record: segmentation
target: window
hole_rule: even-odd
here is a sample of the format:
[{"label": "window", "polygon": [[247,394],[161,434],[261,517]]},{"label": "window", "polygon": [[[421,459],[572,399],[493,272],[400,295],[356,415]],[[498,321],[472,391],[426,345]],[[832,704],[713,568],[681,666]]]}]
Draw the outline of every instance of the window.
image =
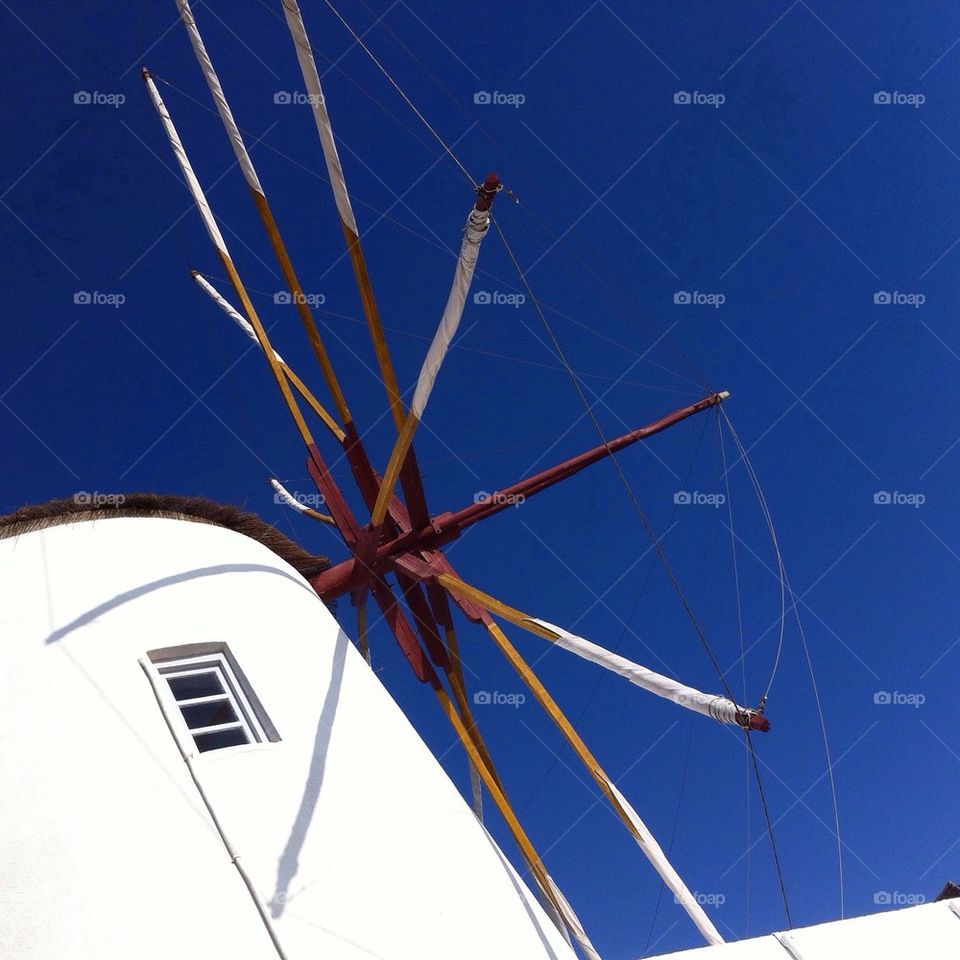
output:
[{"label": "window", "polygon": [[225,644],[195,645],[151,652],[150,659],[156,671],[168,687],[189,733],[200,752],[253,743],[280,740],[277,733]]}]

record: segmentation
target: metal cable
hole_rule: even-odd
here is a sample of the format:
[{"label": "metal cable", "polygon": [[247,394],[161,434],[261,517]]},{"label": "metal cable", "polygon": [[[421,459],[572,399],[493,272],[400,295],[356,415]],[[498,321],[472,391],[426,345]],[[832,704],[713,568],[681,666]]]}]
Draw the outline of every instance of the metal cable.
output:
[{"label": "metal cable", "polygon": [[[660,541],[645,514],[615,454],[609,457],[632,504],[645,529],[671,583],[729,699],[736,703],[736,698],[728,684],[718,661],[709,645],[703,630],[667,558]],[[567,371],[584,408],[604,444],[609,442],[573,371],[559,342],[547,319],[531,286],[496,218],[491,216],[491,221],[495,227],[530,299],[553,344],[557,357]]]}]

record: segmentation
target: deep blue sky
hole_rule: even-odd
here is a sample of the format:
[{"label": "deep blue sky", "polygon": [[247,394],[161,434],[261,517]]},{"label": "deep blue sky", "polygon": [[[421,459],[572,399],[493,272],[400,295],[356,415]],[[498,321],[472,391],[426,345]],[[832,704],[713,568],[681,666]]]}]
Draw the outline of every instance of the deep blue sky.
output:
[{"label": "deep blue sky", "polygon": [[[873,912],[878,892],[930,897],[959,872],[955,804],[960,768],[954,676],[960,667],[957,588],[960,578],[957,282],[960,174],[960,16],[952,4],[753,3],[442,4],[345,0],[342,11],[380,57],[477,178],[495,168],[522,203],[496,202],[501,221],[609,435],[643,423],[714,388],[733,392],[727,408],[761,478],[797,592],[836,763],[848,914]],[[207,106],[209,97],[172,4],[25,4],[0,6],[5,146],[0,183],[5,345],[0,353],[1,511],[81,490],[200,493],[251,508],[316,551],[345,555],[333,535],[275,505],[265,479],[273,473],[306,493],[304,454],[260,358],[191,283],[194,266],[226,286],[137,75],[141,62]],[[666,848],[692,889],[726,899],[709,910],[726,936],[756,935],[786,925],[741,738],[521,634],[516,641]],[[468,533],[448,551],[463,575],[504,599],[689,682],[715,689],[716,678],[609,463]],[[401,383],[411,387],[442,307],[471,193],[451,164],[322,3],[304,9],[325,78],[327,97]],[[210,2],[195,11],[241,126],[269,143],[252,151],[306,288],[326,297],[319,318],[375,463],[384,464],[392,437],[307,106],[274,104],[276,91],[303,91],[289,37],[271,4]],[[529,303],[469,307],[416,443],[433,510],[447,509],[597,441]],[[477,708],[518,811],[604,956],[619,960],[698,943],[696,932],[666,896],[649,939],[660,883],[538,708]],[[773,554],[741,464],[730,470],[747,657],[742,677],[727,507],[673,506],[677,490],[724,493],[717,421],[710,413],[621,456],[623,468],[664,545],[732,685],[755,703],[774,661],[778,597]],[[791,622],[768,710],[774,729],[757,743],[795,924],[839,916],[836,839],[812,688],[797,630]],[[279,351],[321,392],[321,384],[292,308],[273,304],[281,283],[219,123],[189,97],[160,85]],[[375,668],[461,785],[465,766],[428,692],[417,686],[389,634],[374,631]],[[473,688],[514,694],[522,688],[479,629],[463,626],[461,640]],[[474,290],[515,293],[519,284],[498,238],[487,238]],[[676,291],[724,294],[721,307],[674,304]],[[123,295],[122,307],[74,304],[77,291]],[[877,691],[923,695],[922,707],[874,704]],[[474,104],[476,91],[524,95],[522,106]],[[724,94],[723,105],[673,103],[677,91]],[[123,105],[74,104],[77,91],[124,95]],[[924,496],[922,505],[874,504],[878,490]],[[922,305],[873,303],[877,291],[922,294]],[[924,95],[923,105],[873,102],[876,92]],[[354,617],[345,600],[337,611],[349,631]],[[487,822],[512,853],[495,814]]]}]

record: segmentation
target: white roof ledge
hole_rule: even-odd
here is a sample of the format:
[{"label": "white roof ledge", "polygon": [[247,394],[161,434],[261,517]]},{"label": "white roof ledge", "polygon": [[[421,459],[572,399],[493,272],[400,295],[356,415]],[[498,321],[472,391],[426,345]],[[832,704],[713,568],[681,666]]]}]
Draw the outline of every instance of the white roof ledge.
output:
[{"label": "white roof ledge", "polygon": [[928,960],[957,960],[960,956],[960,898],[917,905],[856,918],[830,922],[776,933],[757,938],[663,955],[660,960],[828,960],[847,957],[859,960],[912,960],[918,956]]}]

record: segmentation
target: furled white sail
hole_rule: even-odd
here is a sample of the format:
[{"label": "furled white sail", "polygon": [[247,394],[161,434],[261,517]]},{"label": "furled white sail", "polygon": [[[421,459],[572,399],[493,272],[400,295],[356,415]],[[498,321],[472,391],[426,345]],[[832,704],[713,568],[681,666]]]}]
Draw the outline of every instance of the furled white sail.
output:
[{"label": "furled white sail", "polygon": [[170,144],[211,241],[219,254],[229,256],[227,245],[216,222],[209,204],[196,176],[168,110],[160,95],[152,76],[144,69],[143,76],[151,100],[160,118]]},{"label": "furled white sail", "polygon": [[188,0],[176,0],[185,27],[199,63],[210,88],[216,107],[229,136],[240,167],[249,186],[262,195],[263,190],[246,148],[242,137],[209,56],[204,45],[192,13]]},{"label": "furled white sail", "polygon": [[[249,323],[201,274],[194,272],[193,276],[197,283],[208,295],[240,328],[253,342],[260,346],[259,341],[253,328]],[[274,349],[273,354],[279,364],[285,364],[282,358]]]},{"label": "furled white sail", "polygon": [[309,101],[320,139],[330,181],[339,215],[344,227],[350,231],[355,239],[359,235],[328,113],[314,57],[299,7],[296,0],[281,0],[289,30],[294,41],[298,60],[309,97]]},{"label": "furled white sail", "polygon": [[490,220],[490,211],[473,208],[468,217],[452,285],[440,323],[422,365],[409,413],[421,419],[441,365],[460,323],[478,258],[480,245],[489,228]]},{"label": "furled white sail", "polygon": [[752,709],[743,707],[724,697],[705,693],[660,674],[546,621],[536,618],[530,618],[531,622],[555,634],[557,645],[624,677],[634,684],[659,696],[725,724],[735,724],[755,713]]}]

